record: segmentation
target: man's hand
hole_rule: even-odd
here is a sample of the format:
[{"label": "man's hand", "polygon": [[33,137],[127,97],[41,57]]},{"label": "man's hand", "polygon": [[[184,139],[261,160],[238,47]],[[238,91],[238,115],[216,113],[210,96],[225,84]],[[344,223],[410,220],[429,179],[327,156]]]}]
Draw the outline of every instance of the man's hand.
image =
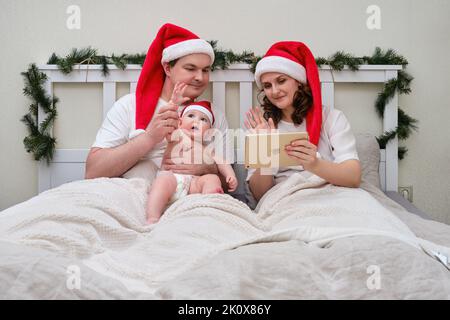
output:
[{"label": "man's hand", "polygon": [[171,135],[172,132],[178,128],[178,123],[179,119],[178,112],[178,107],[174,104],[168,104],[160,108],[159,112],[155,115],[146,130],[146,134],[147,134],[157,143],[161,142],[165,137]]},{"label": "man's hand", "polygon": [[238,185],[238,182],[236,176],[232,175],[231,175],[227,177],[226,176],[226,181],[228,188],[228,192],[232,192],[235,191]]},{"label": "man's hand", "polygon": [[162,170],[169,170],[175,173],[183,174],[187,174],[199,176],[211,173],[217,174],[218,170],[216,164],[190,164],[176,163],[170,159],[165,159],[162,164]]},{"label": "man's hand", "polygon": [[196,175],[202,175],[212,173],[216,174],[218,170],[213,158],[209,157],[206,153],[204,147],[200,142],[192,140],[183,136],[181,131],[181,141],[176,144],[172,149],[167,149],[162,162],[162,168],[165,170],[170,170],[176,173]]}]

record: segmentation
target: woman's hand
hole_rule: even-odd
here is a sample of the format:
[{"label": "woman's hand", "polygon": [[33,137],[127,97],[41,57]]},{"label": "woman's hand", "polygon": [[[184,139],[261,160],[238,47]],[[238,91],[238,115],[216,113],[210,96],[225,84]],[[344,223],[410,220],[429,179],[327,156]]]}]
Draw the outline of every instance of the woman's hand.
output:
[{"label": "woman's hand", "polygon": [[275,130],[276,128],[274,124],[273,120],[271,117],[267,122],[264,118],[260,108],[258,107],[252,107],[246,114],[247,118],[244,122],[245,125],[248,130],[252,132],[266,131]]},{"label": "woman's hand", "polygon": [[319,161],[316,155],[317,149],[316,145],[313,144],[307,140],[302,139],[292,141],[290,145],[286,146],[285,149],[287,153],[290,157],[294,158],[298,161],[299,165],[302,165],[305,170],[312,172],[317,165]]}]

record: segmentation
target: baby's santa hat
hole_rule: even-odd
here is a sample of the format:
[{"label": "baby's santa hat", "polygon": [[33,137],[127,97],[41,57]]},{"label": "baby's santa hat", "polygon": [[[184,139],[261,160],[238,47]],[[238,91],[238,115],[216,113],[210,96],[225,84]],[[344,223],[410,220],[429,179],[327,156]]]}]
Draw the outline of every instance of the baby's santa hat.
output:
[{"label": "baby's santa hat", "polygon": [[142,70],[140,74],[136,90],[136,130],[141,131],[146,129],[152,118],[159,98],[161,94],[165,78],[163,63],[172,61],[187,55],[197,53],[207,54],[211,59],[211,65],[213,64],[215,56],[212,46],[206,41],[200,38],[188,30],[172,24],[164,24],[159,30],[148,50]]},{"label": "baby's santa hat", "polygon": [[261,78],[262,74],[272,72],[283,73],[295,79],[301,83],[308,84],[312,92],[313,104],[306,117],[306,126],[311,142],[318,145],[322,123],[322,111],[321,88],[318,69],[313,55],[307,46],[303,42],[287,41],[276,43],[270,47],[266,54],[257,64],[255,74],[255,80],[258,88],[262,89]]},{"label": "baby's santa hat", "polygon": [[200,111],[206,115],[210,121],[211,125],[213,125],[215,120],[211,105],[209,101],[199,101],[195,102],[192,102],[186,105],[184,109],[182,111],[180,115],[181,118],[185,113],[189,111],[194,110]]}]

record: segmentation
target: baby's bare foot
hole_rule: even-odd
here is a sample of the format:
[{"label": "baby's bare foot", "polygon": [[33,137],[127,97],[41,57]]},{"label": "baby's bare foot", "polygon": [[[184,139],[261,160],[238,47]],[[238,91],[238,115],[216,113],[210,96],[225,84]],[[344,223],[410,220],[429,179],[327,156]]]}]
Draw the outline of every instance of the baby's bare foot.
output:
[{"label": "baby's bare foot", "polygon": [[147,220],[147,224],[152,225],[152,224],[156,224],[159,220],[159,218],[153,217],[149,217]]}]

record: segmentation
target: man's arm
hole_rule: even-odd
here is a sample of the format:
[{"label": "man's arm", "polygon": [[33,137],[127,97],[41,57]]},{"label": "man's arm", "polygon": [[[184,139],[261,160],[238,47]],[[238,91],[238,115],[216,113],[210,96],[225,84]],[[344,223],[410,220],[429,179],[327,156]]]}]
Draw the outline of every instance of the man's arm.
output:
[{"label": "man's arm", "polygon": [[232,176],[236,176],[234,171],[231,165],[230,164],[222,163],[217,163],[217,168],[220,174],[225,177]]},{"label": "man's arm", "polygon": [[[155,145],[164,139],[167,135],[172,133],[178,127],[178,117],[177,106],[172,104],[168,104],[161,107],[157,114],[154,115],[152,120],[144,133],[141,134],[129,141],[118,146],[110,148],[92,148],[88,156],[86,163],[86,167],[85,178],[110,177],[119,177],[132,167],[144,156],[153,149]],[[123,129],[114,135],[118,137],[123,137],[123,131],[127,131],[126,124],[126,117],[119,115],[117,118],[109,113],[105,121],[109,121],[111,128],[117,128],[117,120],[122,125]],[[121,110],[113,108],[110,112]]]},{"label": "man's arm", "polygon": [[101,177],[119,177],[132,167],[155,146],[155,142],[149,134],[145,133],[140,135],[124,144],[113,148],[92,148],[89,153],[86,163],[85,178],[89,179]]}]

